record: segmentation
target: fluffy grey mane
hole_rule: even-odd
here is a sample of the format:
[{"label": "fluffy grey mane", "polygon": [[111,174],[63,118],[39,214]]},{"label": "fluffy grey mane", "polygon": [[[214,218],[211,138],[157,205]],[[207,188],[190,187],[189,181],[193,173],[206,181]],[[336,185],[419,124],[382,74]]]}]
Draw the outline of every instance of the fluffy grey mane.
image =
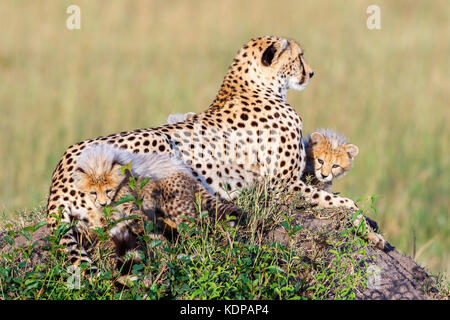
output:
[{"label": "fluffy grey mane", "polygon": [[97,172],[101,170],[107,171],[112,169],[113,164],[117,163],[125,165],[131,162],[131,172],[137,177],[149,177],[154,180],[164,179],[177,172],[183,172],[190,175],[189,169],[180,161],[168,155],[162,155],[157,153],[143,154],[138,154],[119,149],[107,144],[99,144],[87,148],[83,151],[78,161],[78,166],[87,172]]}]

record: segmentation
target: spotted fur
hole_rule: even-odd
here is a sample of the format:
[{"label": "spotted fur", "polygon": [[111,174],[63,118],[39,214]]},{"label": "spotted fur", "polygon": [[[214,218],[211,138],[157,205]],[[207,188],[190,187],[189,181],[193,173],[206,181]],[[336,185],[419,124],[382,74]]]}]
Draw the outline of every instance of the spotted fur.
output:
[{"label": "spotted fur", "polygon": [[[199,215],[196,207],[197,199],[202,207],[220,219],[227,215],[236,217],[239,213],[237,208],[231,203],[219,200],[208,192],[199,182],[195,180],[184,164],[172,157],[155,153],[148,154],[134,154],[104,144],[91,146],[85,149],[81,155],[73,175],[77,189],[85,193],[92,207],[86,214],[78,213],[75,218],[79,220],[77,227],[80,233],[87,240],[95,239],[93,232],[96,228],[105,228],[104,206],[114,205],[112,212],[111,219],[118,222],[110,231],[110,235],[115,245],[119,260],[122,261],[126,253],[137,245],[136,238],[143,230],[138,221],[132,219],[122,220],[134,215],[154,222],[159,229],[160,233],[174,229],[187,217],[195,218]],[[127,202],[116,205],[117,201],[130,194],[136,199],[142,199],[142,205],[140,209],[135,201]],[[69,256],[75,260],[82,255],[78,247],[72,247]],[[142,190],[138,187],[132,189],[128,183],[131,175],[138,180],[137,185],[143,184]],[[124,176],[121,167],[129,163],[131,164],[131,172],[126,171]],[[89,247],[94,241],[85,241],[85,247]]]},{"label": "spotted fur", "polygon": [[[193,176],[211,192],[225,198],[236,195],[232,190],[246,188],[260,178],[270,181],[279,189],[293,193],[301,194],[313,205],[325,207],[343,206],[352,210],[358,209],[352,200],[331,194],[307,185],[300,179],[305,169],[306,154],[302,139],[302,120],[293,108],[286,102],[286,93],[287,89],[304,90],[313,75],[311,67],[305,62],[303,49],[295,41],[277,37],[266,36],[251,40],[240,49],[232,63],[215,99],[206,110],[185,121],[161,126],[157,128],[140,129],[83,141],[68,148],[53,173],[48,204],[49,221],[50,227],[56,223],[54,216],[60,210],[63,215],[63,220],[68,221],[75,210],[87,210],[91,207],[86,201],[86,194],[77,189],[71,176],[76,167],[82,150],[93,144],[107,144],[138,154],[153,153],[166,154],[181,160],[192,172]],[[385,245],[381,236],[369,231],[367,235],[379,248]]]}]

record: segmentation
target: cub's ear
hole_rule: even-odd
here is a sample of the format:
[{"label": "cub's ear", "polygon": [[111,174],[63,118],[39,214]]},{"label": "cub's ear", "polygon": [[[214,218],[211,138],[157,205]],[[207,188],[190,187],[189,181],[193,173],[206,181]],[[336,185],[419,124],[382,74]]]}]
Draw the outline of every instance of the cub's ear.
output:
[{"label": "cub's ear", "polygon": [[359,148],[355,145],[351,144],[347,144],[345,147],[345,149],[350,158],[353,159],[357,156],[359,152]]},{"label": "cub's ear", "polygon": [[123,174],[122,176],[122,172],[121,170],[122,166],[119,162],[115,161],[114,161],[112,165],[112,166],[111,170],[114,175],[117,176],[121,176],[122,178]]},{"label": "cub's ear", "polygon": [[321,133],[317,132],[313,132],[312,134],[311,132],[310,139],[311,143],[314,144],[319,143],[323,138],[324,140],[324,136]]},{"label": "cub's ear", "polygon": [[276,63],[278,59],[284,51],[288,48],[290,44],[288,40],[284,39],[281,39],[273,43],[268,47],[265,50],[262,55],[261,62],[264,66],[270,66]]},{"label": "cub's ear", "polygon": [[85,176],[86,173],[85,172],[81,167],[77,167],[72,174],[72,178],[74,179],[75,185],[79,186],[81,183],[81,182]]}]

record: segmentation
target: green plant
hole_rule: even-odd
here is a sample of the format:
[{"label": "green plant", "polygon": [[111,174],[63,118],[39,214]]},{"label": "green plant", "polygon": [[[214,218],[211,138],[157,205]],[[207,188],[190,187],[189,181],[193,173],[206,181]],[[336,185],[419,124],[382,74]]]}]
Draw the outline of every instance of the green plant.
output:
[{"label": "green plant", "polygon": [[[335,218],[335,223],[323,229],[308,230],[298,223],[293,206],[285,206],[268,195],[267,185],[260,183],[241,193],[235,201],[244,214],[234,228],[225,221],[214,221],[201,206],[201,202],[197,199],[198,216],[187,220],[179,226],[177,236],[172,240],[154,239],[155,227],[152,222],[143,221],[144,231],[139,240],[142,246],[134,253],[141,256],[140,262],[132,266],[130,270],[117,270],[107,231],[116,223],[108,219],[108,228],[95,230],[99,240],[93,253],[99,272],[95,275],[84,274],[90,267],[82,264],[78,270],[71,268],[61,247],[59,241],[69,226],[61,222],[52,233],[47,232],[44,239],[36,240],[35,234],[44,231],[45,222],[37,221],[29,226],[23,227],[10,223],[4,225],[4,233],[0,240],[5,244],[0,254],[0,299],[354,299],[356,290],[363,290],[367,285],[366,262],[374,257],[367,257],[365,241],[356,235],[356,228],[345,219],[347,213],[336,210],[327,213]],[[271,241],[267,236],[270,231],[278,228],[284,231],[288,241],[280,243]],[[448,291],[448,283],[439,278],[440,292]],[[105,216],[109,217],[114,207],[105,209]],[[327,212],[313,211],[309,213],[325,214]],[[137,187],[136,181],[129,181]],[[130,271],[124,276],[123,271]]]}]

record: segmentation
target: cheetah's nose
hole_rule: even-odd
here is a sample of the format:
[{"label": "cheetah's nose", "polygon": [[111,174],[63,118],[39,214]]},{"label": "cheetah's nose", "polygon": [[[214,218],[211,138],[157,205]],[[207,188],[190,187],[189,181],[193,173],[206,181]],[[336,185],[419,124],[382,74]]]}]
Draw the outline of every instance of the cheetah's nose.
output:
[{"label": "cheetah's nose", "polygon": [[309,73],[309,78],[311,79],[313,77],[314,73],[313,71]]}]

